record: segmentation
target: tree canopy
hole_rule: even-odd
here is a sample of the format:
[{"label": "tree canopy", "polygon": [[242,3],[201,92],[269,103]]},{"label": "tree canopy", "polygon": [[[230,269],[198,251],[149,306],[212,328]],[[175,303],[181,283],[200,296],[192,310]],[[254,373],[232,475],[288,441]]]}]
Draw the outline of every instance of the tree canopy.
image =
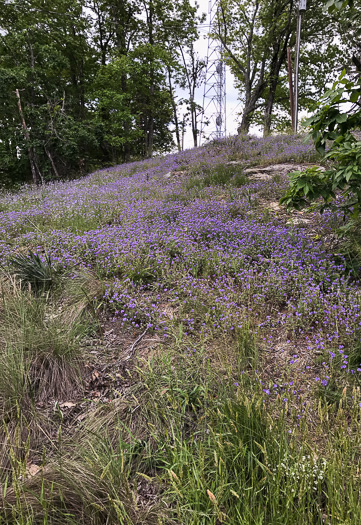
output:
[{"label": "tree canopy", "polygon": [[[181,149],[181,137],[186,126],[190,124],[194,146],[199,145],[199,119],[203,109],[196,101],[196,92],[204,80],[206,61],[197,54],[198,23],[205,20],[198,12],[198,6],[189,0],[55,0],[50,4],[44,0],[5,0],[0,13],[0,184],[31,180],[36,183],[85,173],[93,169],[169,151],[176,146]],[[262,125],[265,136],[273,131],[284,131],[290,123],[289,93],[287,78],[287,47],[294,48],[297,11],[297,0],[220,0],[218,12],[210,34],[222,42],[226,61],[235,77],[243,107],[239,131],[247,133],[253,124]],[[302,31],[299,109],[309,108],[324,93],[327,82],[333,82],[343,68],[361,70],[361,50],[358,23],[360,7],[357,0],[345,2],[333,0],[325,4],[309,0]]]},{"label": "tree canopy", "polygon": [[0,15],[0,148],[1,157],[0,174],[2,183],[30,178],[36,183],[84,172],[90,169],[170,150],[174,144],[171,127],[175,121],[166,73],[169,68],[179,71],[182,64],[180,50],[192,45],[197,36],[197,7],[192,6],[189,0],[177,2],[153,0],[55,0],[50,4],[42,0],[9,0],[3,5]]}]

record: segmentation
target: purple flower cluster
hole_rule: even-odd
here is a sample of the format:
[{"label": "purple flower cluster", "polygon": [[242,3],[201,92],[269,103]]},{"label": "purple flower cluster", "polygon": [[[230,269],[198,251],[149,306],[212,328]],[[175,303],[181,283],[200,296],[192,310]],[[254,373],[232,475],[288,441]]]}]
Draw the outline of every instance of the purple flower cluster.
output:
[{"label": "purple flower cluster", "polygon": [[[310,161],[313,147],[293,137],[282,136],[265,139],[246,139],[232,138],[218,142],[212,147],[200,148],[161,158],[128,164],[100,171],[81,180],[65,183],[54,183],[41,188],[25,188],[17,195],[5,195],[0,200],[0,263],[6,266],[9,256],[24,245],[42,253],[45,249],[57,266],[65,271],[88,268],[107,281],[104,298],[115,318],[126,327],[147,324],[167,336],[172,328],[181,326],[184,334],[194,337],[219,333],[234,334],[250,325],[271,347],[281,331],[294,341],[300,338],[313,350],[329,351],[341,344],[349,347],[361,324],[359,284],[347,280],[343,263],[337,262],[325,249],[321,234],[339,221],[335,214],[327,213],[318,221],[319,235],[315,238],[302,228],[296,228],[272,215],[266,217],[256,201],[269,197],[278,198],[287,184],[287,178],[251,181],[240,188],[232,187],[232,195],[224,186],[212,186],[198,190],[187,189],[188,171],[199,177],[231,159],[238,159],[248,165],[256,162],[266,164],[284,161]],[[323,376],[321,383],[326,386],[328,380]],[[343,361],[342,368],[348,370],[348,364]]]}]

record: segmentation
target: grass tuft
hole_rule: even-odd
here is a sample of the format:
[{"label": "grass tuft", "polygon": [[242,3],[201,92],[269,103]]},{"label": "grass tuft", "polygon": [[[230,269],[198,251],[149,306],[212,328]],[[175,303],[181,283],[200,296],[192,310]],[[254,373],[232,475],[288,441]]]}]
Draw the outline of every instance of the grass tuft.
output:
[{"label": "grass tuft", "polygon": [[75,319],[65,324],[61,311],[53,307],[46,296],[36,297],[28,290],[22,290],[21,284],[11,281],[2,281],[2,299],[0,309],[0,343],[4,349],[0,356],[0,365],[4,372],[0,384],[0,394],[3,400],[2,407],[5,411],[11,407],[16,410],[15,405],[20,404],[24,407],[29,406],[29,400],[42,402],[51,399],[65,399],[80,388],[80,378],[81,358],[79,342],[89,328],[81,320]]},{"label": "grass tuft", "polygon": [[9,260],[9,264],[14,270],[17,277],[21,282],[23,287],[31,286],[32,289],[38,292],[41,291],[47,291],[54,285],[56,273],[52,265],[51,260],[48,254],[45,254],[42,259],[39,254],[35,254],[33,251],[29,250],[28,254],[21,254],[13,255]]}]

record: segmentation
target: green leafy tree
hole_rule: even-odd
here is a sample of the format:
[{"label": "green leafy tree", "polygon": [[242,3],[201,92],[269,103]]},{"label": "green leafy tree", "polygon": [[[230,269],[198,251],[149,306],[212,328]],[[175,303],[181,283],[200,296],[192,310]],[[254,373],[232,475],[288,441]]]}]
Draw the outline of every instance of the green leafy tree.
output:
[{"label": "green leafy tree", "polygon": [[[361,30],[360,26],[361,4],[359,0],[346,0],[342,1],[336,0],[330,0],[326,2],[325,7],[337,25],[339,30],[339,38],[344,48],[344,52],[359,73],[361,72]],[[345,63],[345,66],[350,74],[350,67],[349,67]]]},{"label": "green leafy tree", "polygon": [[[148,75],[149,79],[149,92],[152,102],[148,105],[148,109],[144,114],[143,123],[145,134],[145,142],[146,156],[152,157],[155,136],[154,134],[155,124],[157,117],[153,107],[153,104],[157,81],[156,69],[152,60],[156,60],[160,57],[158,49],[162,49],[163,56],[162,57],[165,68],[164,72],[177,71],[175,65],[179,58],[179,49],[194,41],[197,37],[197,27],[196,29],[197,18],[196,14],[197,6],[192,6],[189,0],[182,0],[176,3],[170,0],[141,0],[145,15],[145,19],[143,35],[144,41],[147,45],[154,48],[153,52],[148,51],[149,63]],[[173,118],[174,116],[174,97],[173,99]]]},{"label": "green leafy tree", "polygon": [[[112,150],[113,158],[115,141],[123,150],[125,160],[134,152],[134,144],[138,149],[138,153],[151,157],[155,148],[161,151],[168,149],[173,142],[170,138],[169,125],[174,122],[178,146],[180,146],[180,127],[177,114],[178,106],[175,96],[174,87],[178,82],[180,67],[180,49],[197,39],[196,14],[197,8],[185,0],[175,3],[168,0],[133,0],[119,1],[97,0],[87,3],[94,15],[94,41],[99,50],[102,66],[115,62],[117,71],[118,86],[113,82],[109,88],[103,84],[103,88],[97,92],[104,130],[109,124],[115,133],[114,123],[121,136],[115,137],[109,133],[105,134],[104,147]],[[143,142],[133,142],[134,124],[142,132]],[[111,102],[113,95],[118,104],[118,110],[112,113]],[[119,78],[119,57],[129,58],[122,62],[123,72]],[[128,107],[120,111],[121,99]],[[140,82],[134,90],[134,78]],[[120,120],[122,111],[125,117],[121,126]],[[162,136],[165,143],[160,142]],[[129,143],[124,137],[129,137]]]},{"label": "green leafy tree", "polygon": [[[294,0],[284,0],[286,2],[258,0],[222,0],[214,31],[224,46],[226,59],[236,79],[243,106],[242,118],[239,128],[239,133],[247,133],[252,123],[262,124],[265,136],[269,134],[277,121],[285,126],[289,125],[289,120],[284,118],[284,114],[289,114],[289,96],[287,74],[287,47],[294,47],[298,3]],[[334,42],[337,33],[336,22],[332,21],[332,17],[324,13],[321,5],[315,0],[309,0],[302,31],[302,38],[305,45],[302,50],[299,102],[300,108],[305,108],[315,101],[324,88],[326,82],[333,78],[335,65],[340,53],[339,47]],[[278,119],[273,117],[276,111]]]},{"label": "green leafy tree", "polygon": [[[128,154],[135,156],[144,156],[148,155],[147,146],[147,135],[149,114],[155,114],[153,133],[153,143],[158,151],[167,151],[173,144],[172,136],[168,125],[172,118],[172,111],[171,102],[164,76],[164,65],[162,59],[162,50],[158,49],[159,56],[157,58],[152,55],[158,50],[147,45],[138,47],[126,56],[117,57],[99,70],[95,84],[94,96],[97,101],[96,106],[100,126],[103,126],[103,133],[104,139],[111,149],[113,163],[126,160]],[[149,61],[152,61],[153,71],[153,77],[149,78]],[[123,91],[120,86],[125,75],[127,90]],[[102,118],[104,112],[108,115],[105,127]]]},{"label": "green leafy tree", "polygon": [[261,0],[223,0],[219,5],[218,15],[214,29],[215,34],[223,44],[225,51],[225,58],[236,79],[237,87],[244,105],[241,123],[239,129],[239,133],[248,133],[254,112],[258,109],[261,97],[267,85],[266,72],[266,63],[269,56],[269,50],[264,44],[263,24],[261,14],[265,3]]},{"label": "green leafy tree", "polygon": [[30,179],[37,183],[78,173],[83,173],[94,167],[142,156],[152,156],[154,151],[163,152],[169,150],[173,143],[170,127],[174,117],[174,109],[167,81],[168,71],[175,72],[180,59],[179,48],[196,39],[196,8],[187,0],[174,3],[168,0],[55,0],[50,4],[40,0],[7,0],[0,13],[0,149],[2,156],[0,171],[3,182]]},{"label": "green leafy tree", "polygon": [[198,139],[200,132],[198,125],[199,118],[203,112],[203,108],[195,102],[196,89],[202,85],[204,79],[206,64],[204,60],[200,59],[194,48],[193,42],[192,41],[189,47],[185,52],[181,46],[180,51],[182,59],[182,67],[180,71],[182,76],[179,80],[179,85],[188,92],[188,97],[184,100],[187,110],[186,118],[189,114],[194,147],[198,147]]},{"label": "green leafy tree", "polygon": [[52,9],[46,8],[41,0],[23,0],[15,3],[10,2],[5,5],[0,14],[0,24],[4,29],[0,39],[0,78],[3,103],[0,108],[0,139],[7,152],[8,166],[18,173],[17,165],[31,167],[34,182],[39,182],[44,179],[62,176],[70,171],[85,169],[90,157],[90,150],[94,145],[91,119],[87,107],[88,88],[96,66],[87,38],[88,23],[82,13],[82,5],[74,0],[58,0],[52,4]]}]

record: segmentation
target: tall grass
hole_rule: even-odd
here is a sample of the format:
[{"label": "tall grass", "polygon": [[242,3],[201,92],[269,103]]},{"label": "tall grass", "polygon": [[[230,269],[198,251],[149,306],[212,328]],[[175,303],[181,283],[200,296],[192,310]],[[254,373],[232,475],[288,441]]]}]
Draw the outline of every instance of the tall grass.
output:
[{"label": "tall grass", "polygon": [[[195,369],[191,356],[185,355],[181,347],[174,347],[168,355],[156,357],[141,365],[134,374],[135,383],[129,400],[119,399],[94,409],[76,433],[73,441],[64,444],[62,452],[45,463],[42,469],[36,476],[12,484],[5,492],[2,523],[142,524],[251,524],[354,524],[361,518],[358,460],[360,422],[355,404],[346,423],[343,403],[336,408],[319,407],[319,420],[311,435],[306,428],[289,431],[295,410],[280,399],[271,412],[267,409],[257,386],[246,375],[235,385],[230,367],[221,379],[217,368],[213,368],[206,353],[197,362],[203,364]],[[319,451],[315,450],[314,440],[318,435]]]}]

